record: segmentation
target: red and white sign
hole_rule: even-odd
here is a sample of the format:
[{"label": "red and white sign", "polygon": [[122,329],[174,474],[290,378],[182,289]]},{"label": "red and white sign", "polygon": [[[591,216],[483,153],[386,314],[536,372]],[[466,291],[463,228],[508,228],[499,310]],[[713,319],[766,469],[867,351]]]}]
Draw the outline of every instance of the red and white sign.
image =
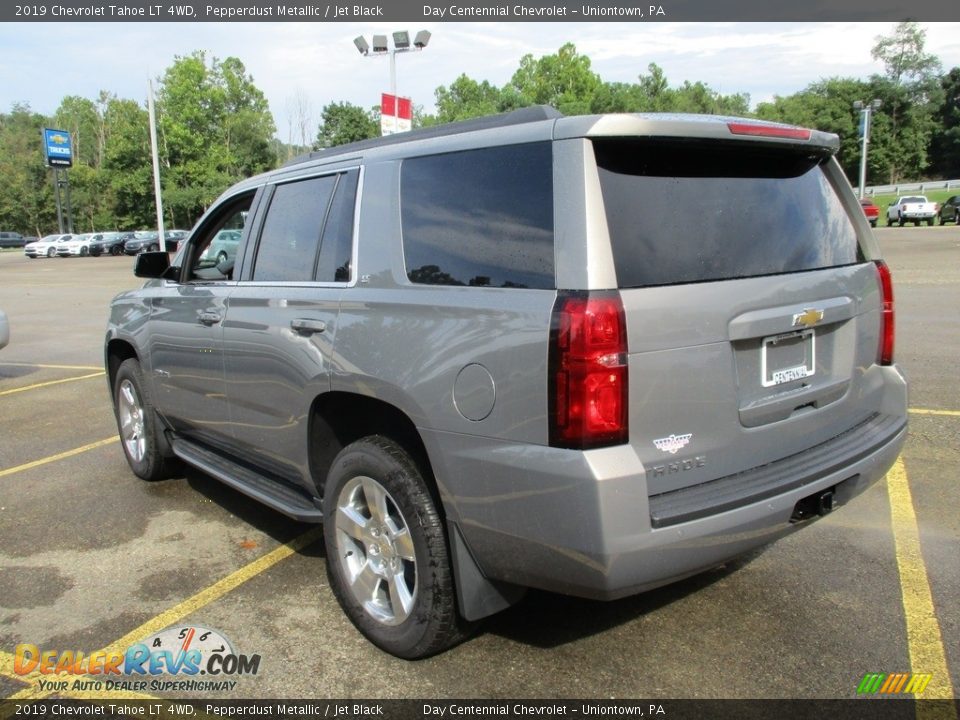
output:
[{"label": "red and white sign", "polygon": [[381,135],[386,135],[412,130],[412,102],[410,98],[400,97],[383,92],[381,102]]}]

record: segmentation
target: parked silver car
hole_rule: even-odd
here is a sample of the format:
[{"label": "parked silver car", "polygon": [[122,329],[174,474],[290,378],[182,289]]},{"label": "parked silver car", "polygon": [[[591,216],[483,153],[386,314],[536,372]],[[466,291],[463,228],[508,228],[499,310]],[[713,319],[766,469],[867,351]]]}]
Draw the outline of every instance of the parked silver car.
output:
[{"label": "parked silver car", "polygon": [[[178,458],[294,519],[324,524],[327,572],[335,595],[356,627],[382,649],[410,659],[441,651],[464,637],[471,623],[515,603],[529,587],[600,599],[620,598],[714,567],[826,515],[884,477],[906,437],[906,380],[894,361],[894,307],[891,275],[836,159],[837,136],[753,120],[674,115],[561,116],[547,107],[314,152],[275,171],[238,183],[215,202],[172,261],[166,253],[141,254],[135,267],[146,286],[113,299],[104,354],[122,445],[133,472],[146,479],[165,477]],[[234,263],[210,265],[208,247],[226,229],[242,231]],[[844,562],[844,548],[833,547],[812,562]]]}]

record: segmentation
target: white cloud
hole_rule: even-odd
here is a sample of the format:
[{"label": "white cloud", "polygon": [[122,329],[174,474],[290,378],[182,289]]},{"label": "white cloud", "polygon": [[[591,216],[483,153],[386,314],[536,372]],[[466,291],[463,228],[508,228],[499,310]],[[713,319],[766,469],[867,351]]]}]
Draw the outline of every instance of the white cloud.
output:
[{"label": "white cloud", "polygon": [[[434,36],[424,53],[407,53],[397,57],[398,89],[429,110],[433,108],[435,87],[452,83],[460,73],[501,86],[509,80],[523,54],[552,54],[565,42],[573,42],[605,80],[633,82],[653,61],[663,68],[671,86],[699,80],[724,93],[750,93],[752,103],[792,93],[826,76],[865,77],[883,70],[869,55],[876,37],[891,32],[893,23],[409,23],[409,30],[429,29]],[[390,68],[388,58],[362,58],[353,46],[353,37],[403,28],[345,23],[194,23],[0,24],[0,75],[0,110],[7,111],[14,102],[28,102],[37,112],[52,113],[66,94],[95,98],[101,89],[139,100],[145,98],[147,77],[160,75],[176,56],[202,49],[220,58],[230,55],[240,58],[268,98],[281,137],[285,136],[289,100],[300,90],[310,99],[316,121],[324,104],[344,100],[367,108],[379,103],[380,93],[389,89]],[[960,23],[927,23],[927,49],[940,57],[946,69],[960,65]]]}]

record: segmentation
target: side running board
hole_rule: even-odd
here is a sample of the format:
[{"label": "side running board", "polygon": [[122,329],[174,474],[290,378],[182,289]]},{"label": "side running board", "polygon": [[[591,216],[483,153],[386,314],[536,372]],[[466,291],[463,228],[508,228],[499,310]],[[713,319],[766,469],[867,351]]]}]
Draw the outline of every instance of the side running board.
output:
[{"label": "side running board", "polygon": [[244,494],[298,521],[309,523],[321,523],[323,519],[322,510],[317,507],[309,497],[293,488],[254,471],[213,451],[182,438],[174,437],[171,441],[171,449],[178,458]]}]

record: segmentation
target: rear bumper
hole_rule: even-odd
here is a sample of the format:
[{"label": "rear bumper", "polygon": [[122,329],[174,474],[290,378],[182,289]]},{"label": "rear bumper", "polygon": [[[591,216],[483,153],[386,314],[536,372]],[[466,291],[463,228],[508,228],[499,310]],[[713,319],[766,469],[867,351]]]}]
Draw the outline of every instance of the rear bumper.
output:
[{"label": "rear bumper", "polygon": [[[821,448],[776,462],[784,473],[771,466],[742,474],[747,492],[728,483],[725,492],[701,491],[687,507],[697,509],[690,517],[674,516],[670,523],[657,522],[658,498],[648,498],[645,470],[630,445],[582,452],[513,444],[445,433],[424,432],[424,438],[432,458],[446,458],[452,464],[435,468],[448,517],[457,524],[474,560],[487,579],[597,599],[614,599],[656,587],[716,566],[808,524],[790,522],[796,506],[803,499],[832,489],[835,505],[841,506],[882,478],[898,456],[906,437],[906,387],[898,371],[888,368],[901,381],[884,404],[894,412],[875,416]],[[712,495],[718,500],[712,510],[703,499]]]}]

